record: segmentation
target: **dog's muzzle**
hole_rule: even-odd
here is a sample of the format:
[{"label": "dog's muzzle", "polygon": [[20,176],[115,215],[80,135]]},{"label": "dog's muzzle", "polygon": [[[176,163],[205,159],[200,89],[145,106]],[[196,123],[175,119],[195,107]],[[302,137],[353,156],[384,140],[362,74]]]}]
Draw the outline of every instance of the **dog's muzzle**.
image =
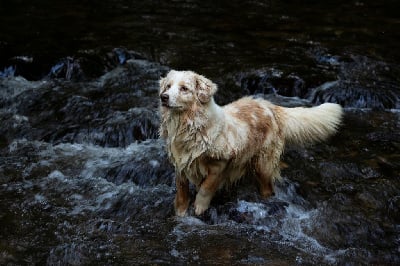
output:
[{"label": "dog's muzzle", "polygon": [[164,93],[160,95],[161,102],[163,106],[168,106],[169,99],[169,95],[165,93]]}]

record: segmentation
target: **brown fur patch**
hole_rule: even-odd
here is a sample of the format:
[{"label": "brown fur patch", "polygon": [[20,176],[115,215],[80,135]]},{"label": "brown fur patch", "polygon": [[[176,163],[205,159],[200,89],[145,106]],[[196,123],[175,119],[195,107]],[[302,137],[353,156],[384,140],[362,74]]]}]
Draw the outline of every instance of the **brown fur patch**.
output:
[{"label": "brown fur patch", "polygon": [[265,107],[261,106],[257,101],[249,98],[245,98],[232,103],[239,111],[233,114],[234,117],[236,117],[243,122],[247,124],[251,133],[248,136],[248,146],[253,148],[262,146],[266,139],[271,128],[271,117],[266,115],[265,114]]},{"label": "brown fur patch", "polygon": [[180,215],[180,217],[184,215],[189,205],[190,198],[189,197],[189,183],[188,179],[180,177],[181,178],[176,178],[176,184],[177,192],[176,194],[174,203],[176,212],[182,215]]}]

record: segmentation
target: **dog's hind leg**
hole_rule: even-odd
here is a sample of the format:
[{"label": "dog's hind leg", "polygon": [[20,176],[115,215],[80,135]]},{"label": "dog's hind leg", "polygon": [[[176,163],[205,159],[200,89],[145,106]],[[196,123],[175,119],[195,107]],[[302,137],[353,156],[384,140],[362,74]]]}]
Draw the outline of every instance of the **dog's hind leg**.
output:
[{"label": "dog's hind leg", "polygon": [[176,188],[177,190],[174,203],[175,211],[176,215],[182,217],[186,215],[187,210],[189,206],[190,197],[189,196],[189,181],[186,177],[178,176],[177,174],[176,181]]},{"label": "dog's hind leg", "polygon": [[279,164],[274,160],[280,160],[275,158],[267,158],[262,156],[254,160],[255,174],[257,180],[259,184],[260,193],[263,198],[267,198],[274,195],[274,181],[277,176],[278,178],[280,174],[279,171]]},{"label": "dog's hind leg", "polygon": [[215,193],[220,187],[223,181],[220,175],[224,169],[226,165],[226,161],[221,161],[212,161],[207,163],[207,176],[201,184],[200,188],[196,196],[195,203],[194,202],[195,212],[196,215],[201,215],[204,211],[208,209],[210,203]]}]

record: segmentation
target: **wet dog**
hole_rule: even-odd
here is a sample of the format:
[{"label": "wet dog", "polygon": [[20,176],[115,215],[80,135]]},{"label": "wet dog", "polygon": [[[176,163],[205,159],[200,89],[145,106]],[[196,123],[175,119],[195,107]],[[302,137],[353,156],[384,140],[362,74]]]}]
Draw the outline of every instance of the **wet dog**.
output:
[{"label": "wet dog", "polygon": [[274,192],[274,180],[280,177],[279,161],[286,143],[305,144],[324,140],[335,133],[341,122],[343,112],[340,105],[331,103],[325,103],[319,106],[308,108],[299,107],[293,108],[287,108],[275,105],[266,100],[249,97],[243,98],[224,106],[216,104],[213,97],[217,90],[217,85],[203,76],[190,71],[177,71],[171,70],[160,82],[161,119],[160,136],[165,139],[168,155],[176,170],[176,186],[177,190],[174,203],[176,215],[183,216],[187,213],[190,201],[189,195],[189,180],[197,187],[197,194],[194,203],[195,214],[199,215],[208,209],[210,202],[216,191],[226,185],[234,183],[248,172],[253,173],[258,181],[260,192],[263,197],[270,197]]}]

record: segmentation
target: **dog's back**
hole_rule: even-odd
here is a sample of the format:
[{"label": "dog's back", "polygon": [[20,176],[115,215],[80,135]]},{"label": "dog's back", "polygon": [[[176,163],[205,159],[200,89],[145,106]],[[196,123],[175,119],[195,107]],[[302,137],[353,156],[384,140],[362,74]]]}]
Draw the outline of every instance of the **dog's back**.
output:
[{"label": "dog's back", "polygon": [[[341,122],[343,114],[343,109],[339,104],[329,103],[325,103],[321,105],[309,108],[302,107],[288,108],[272,104],[271,102],[259,98],[245,97],[223,107],[224,110],[227,115],[227,120],[233,120],[230,122],[231,128],[226,129],[226,131],[233,131],[238,132],[243,131],[242,135],[246,135],[246,137],[241,136],[242,141],[247,140],[245,145],[256,149],[269,144],[268,138],[279,138],[287,144],[306,145],[325,140],[336,132]],[[235,145],[243,146],[239,143]]]}]

